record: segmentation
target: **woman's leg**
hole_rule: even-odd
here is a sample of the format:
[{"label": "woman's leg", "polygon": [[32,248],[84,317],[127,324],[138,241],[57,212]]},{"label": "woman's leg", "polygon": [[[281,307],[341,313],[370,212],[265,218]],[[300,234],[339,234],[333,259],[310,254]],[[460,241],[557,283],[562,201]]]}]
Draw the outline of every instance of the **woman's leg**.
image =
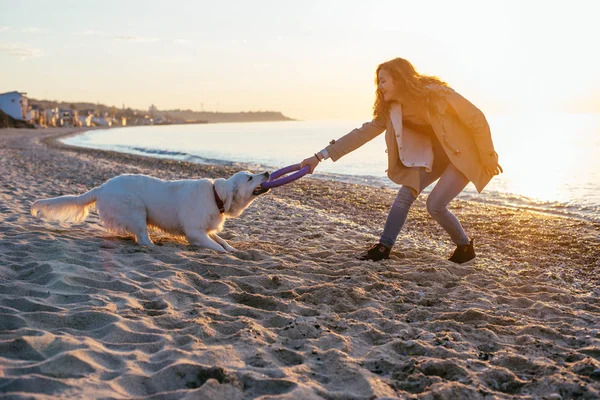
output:
[{"label": "woman's leg", "polygon": [[406,186],[402,186],[399,191],[392,206],[387,218],[383,232],[380,238],[380,243],[389,248],[393,247],[396,239],[406,220],[410,207],[416,199],[410,188]]},{"label": "woman's leg", "polygon": [[[406,220],[409,210],[416,198],[408,187],[402,185],[388,215],[384,229],[379,242],[390,248],[395,244],[396,239]],[[421,168],[420,175],[420,182],[421,186],[419,192],[422,191],[434,182],[440,177],[450,164],[449,160],[438,140],[434,139],[432,144],[434,155],[434,160],[432,170],[428,172]]]},{"label": "woman's leg", "polygon": [[457,218],[447,209],[447,205],[465,188],[469,181],[454,165],[449,164],[437,183],[429,195],[427,201],[427,210],[432,217],[448,232],[452,240],[457,246],[468,245],[469,239]]},{"label": "woman's leg", "polygon": [[[413,194],[410,188],[406,186],[402,186],[399,191],[388,215],[384,229],[379,242],[390,248],[394,246],[397,237],[403,226],[407,218],[409,210],[416,198]],[[421,191],[438,179],[445,169],[448,164],[448,160],[442,156],[436,158],[437,164],[434,160],[434,165],[431,172],[421,171],[420,181],[421,183]]]}]

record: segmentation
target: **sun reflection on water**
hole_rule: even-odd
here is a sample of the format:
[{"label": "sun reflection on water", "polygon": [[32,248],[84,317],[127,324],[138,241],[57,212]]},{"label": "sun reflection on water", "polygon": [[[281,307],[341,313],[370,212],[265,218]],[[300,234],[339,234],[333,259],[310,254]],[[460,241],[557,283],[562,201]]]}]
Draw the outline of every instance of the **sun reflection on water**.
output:
[{"label": "sun reflection on water", "polygon": [[[546,201],[570,202],[575,197],[585,196],[579,189],[591,183],[600,188],[600,177],[593,171],[600,171],[599,146],[593,135],[600,131],[598,117],[581,115],[534,114],[501,119],[491,119],[495,145],[500,156],[500,163],[504,169],[504,174],[497,178],[504,191],[522,195],[535,200]],[[596,179],[595,183],[589,179]]]}]

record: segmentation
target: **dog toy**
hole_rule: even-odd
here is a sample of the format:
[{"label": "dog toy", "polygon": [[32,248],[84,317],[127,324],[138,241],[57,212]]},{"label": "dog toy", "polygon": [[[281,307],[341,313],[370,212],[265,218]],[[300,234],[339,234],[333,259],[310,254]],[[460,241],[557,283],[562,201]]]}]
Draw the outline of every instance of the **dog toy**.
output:
[{"label": "dog toy", "polygon": [[[281,186],[292,182],[306,175],[310,170],[310,166],[306,166],[302,168],[300,164],[295,164],[283,168],[276,171],[271,174],[269,181],[265,182],[258,189],[262,193],[263,193],[273,188]],[[294,171],[296,173],[289,174]]]}]

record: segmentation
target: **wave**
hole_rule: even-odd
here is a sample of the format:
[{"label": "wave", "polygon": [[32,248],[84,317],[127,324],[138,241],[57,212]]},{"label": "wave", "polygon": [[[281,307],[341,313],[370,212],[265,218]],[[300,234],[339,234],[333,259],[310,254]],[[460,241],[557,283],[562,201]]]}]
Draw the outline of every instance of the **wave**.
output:
[{"label": "wave", "polygon": [[147,148],[139,147],[119,146],[126,148],[126,149],[144,153],[144,154],[155,155],[173,156],[174,157],[182,156],[186,156],[189,154],[182,152],[165,150],[155,149],[151,149]]}]

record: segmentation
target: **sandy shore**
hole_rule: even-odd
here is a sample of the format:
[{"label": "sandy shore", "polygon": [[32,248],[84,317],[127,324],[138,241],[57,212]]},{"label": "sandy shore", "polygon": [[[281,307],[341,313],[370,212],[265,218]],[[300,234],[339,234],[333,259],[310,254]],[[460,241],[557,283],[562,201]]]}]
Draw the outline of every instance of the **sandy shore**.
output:
[{"label": "sandy shore", "polygon": [[379,398],[466,399],[591,399],[600,397],[600,224],[463,201],[451,205],[469,234],[475,237],[478,258],[460,267],[445,260],[454,249],[446,235],[425,212],[424,198],[417,201],[390,260],[381,263],[359,262],[352,256],[379,238],[394,191],[306,178],[259,198],[241,218],[227,221],[224,235],[240,251],[224,255],[188,246],[184,242],[167,236],[152,236],[158,246],[150,249],[137,246],[131,238],[111,236],[102,229],[94,212],[83,225],[62,226],[33,218],[28,211],[34,199],[81,193],[121,173],[144,173],[167,179],[230,176],[236,168],[192,164],[64,146],[53,138],[75,130],[4,130],[0,135],[0,398],[91,398],[220,399],[270,398],[285,399],[374,399]]}]

